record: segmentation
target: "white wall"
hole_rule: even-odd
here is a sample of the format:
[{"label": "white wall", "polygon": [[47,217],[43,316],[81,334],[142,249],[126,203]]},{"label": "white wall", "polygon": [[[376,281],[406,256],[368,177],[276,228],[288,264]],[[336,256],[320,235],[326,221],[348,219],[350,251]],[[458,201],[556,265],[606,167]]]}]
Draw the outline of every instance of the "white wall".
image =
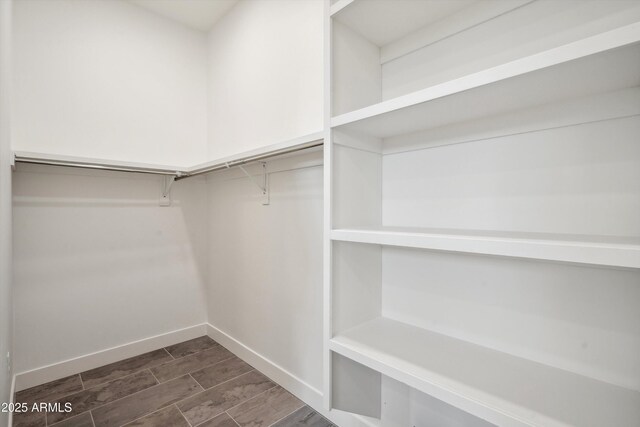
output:
[{"label": "white wall", "polygon": [[[210,323],[233,338],[291,373],[312,387],[322,391],[322,241],[323,189],[322,152],[302,156],[318,166],[270,174],[270,206],[261,205],[260,192],[251,181],[235,170],[209,176],[207,188],[209,201],[209,286],[208,309]],[[269,170],[300,166],[301,157],[268,162]]]},{"label": "white wall", "polygon": [[177,182],[172,190],[172,207],[158,207],[162,177],[28,165],[20,165],[14,177],[15,320],[16,324],[15,351],[19,355],[14,364],[17,373],[205,322],[206,312],[204,255],[206,251],[206,205],[203,177]]},{"label": "white wall", "polygon": [[[207,187],[209,206],[209,252],[208,311],[210,324],[256,353],[277,365],[317,391],[322,391],[322,242],[323,194],[322,153],[314,153],[268,162],[269,170],[297,168],[310,162],[316,167],[278,172],[270,175],[271,203],[267,206],[261,205],[259,190],[237,170],[209,175]],[[209,36],[209,157],[218,158],[322,130],[323,97],[323,2],[318,0],[243,0],[215,25]]]},{"label": "white wall", "polygon": [[[10,160],[11,156],[10,147],[10,100],[8,92],[10,87],[10,58],[11,14],[12,0],[0,1],[0,402],[8,402],[10,398],[10,389],[12,377],[12,373],[7,365],[6,353],[12,351],[12,333],[13,323],[12,300],[12,259],[11,236],[12,232],[11,215],[11,177]],[[5,425],[8,415],[0,412],[0,425]]]},{"label": "white wall", "polygon": [[182,166],[206,161],[206,117],[207,41],[206,34],[193,30],[127,2],[118,0],[75,1],[71,0],[23,0],[15,3],[15,51],[14,77],[15,87],[15,137],[12,148],[19,150]]},{"label": "white wall", "polygon": [[[255,186],[237,170],[229,171],[175,184],[172,208],[158,208],[159,177],[21,165],[14,178],[15,258],[16,351],[20,356],[16,370],[22,372],[206,321],[316,389],[322,391],[322,154],[318,152],[270,162],[269,168],[315,167],[271,173],[271,205],[262,207]],[[120,1],[75,2],[34,0],[20,5],[16,14],[19,26],[15,46],[20,52],[15,83],[21,102],[16,113],[18,137],[15,149],[158,163],[188,164],[201,161],[201,135],[208,129],[208,154],[214,158],[311,133],[322,129],[322,1],[242,1],[223,18],[209,36],[209,74],[201,76],[201,64],[193,58],[203,53],[200,35]],[[204,94],[209,106],[208,123],[201,121],[200,96]],[[125,58],[132,61],[128,69],[120,68]],[[199,91],[208,76],[209,91]],[[176,77],[175,87],[167,84],[168,77]],[[106,33],[117,27],[123,34],[110,34]],[[177,92],[185,94],[174,106]]]},{"label": "white wall", "polygon": [[323,94],[322,90],[323,26],[323,2],[318,0],[243,0],[218,22],[209,35],[209,158],[218,158],[322,130]]}]

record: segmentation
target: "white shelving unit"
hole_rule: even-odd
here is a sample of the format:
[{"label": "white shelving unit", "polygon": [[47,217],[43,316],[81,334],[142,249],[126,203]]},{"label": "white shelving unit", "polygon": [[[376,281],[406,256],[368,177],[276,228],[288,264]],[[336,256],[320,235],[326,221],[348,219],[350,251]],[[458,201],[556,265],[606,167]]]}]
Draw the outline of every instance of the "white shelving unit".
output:
[{"label": "white shelving unit", "polygon": [[331,340],[330,348],[337,353],[417,389],[498,425],[592,426],[615,425],[635,425],[640,416],[640,393],[513,356],[385,318],[378,318],[348,330]]},{"label": "white shelving unit", "polygon": [[363,424],[385,426],[565,426],[640,425],[640,158],[640,3],[622,0],[610,2],[478,1],[341,0],[327,3],[328,104],[325,152],[326,192],[325,262],[326,402],[328,408],[364,415]]}]

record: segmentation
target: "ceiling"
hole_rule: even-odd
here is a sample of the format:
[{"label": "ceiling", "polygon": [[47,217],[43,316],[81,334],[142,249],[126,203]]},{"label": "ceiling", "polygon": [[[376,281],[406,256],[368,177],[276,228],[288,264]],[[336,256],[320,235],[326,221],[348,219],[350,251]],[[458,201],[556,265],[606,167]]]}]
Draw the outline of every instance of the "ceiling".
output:
[{"label": "ceiling", "polygon": [[217,21],[220,18],[234,6],[240,0],[128,0],[131,2],[156,13],[184,24],[197,30],[206,31],[210,30]]}]

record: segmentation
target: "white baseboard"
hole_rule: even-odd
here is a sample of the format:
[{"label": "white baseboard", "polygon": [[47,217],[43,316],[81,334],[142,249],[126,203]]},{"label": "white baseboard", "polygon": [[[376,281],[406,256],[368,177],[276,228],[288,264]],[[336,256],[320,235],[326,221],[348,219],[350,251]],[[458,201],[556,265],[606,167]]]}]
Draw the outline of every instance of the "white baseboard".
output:
[{"label": "white baseboard", "polygon": [[207,324],[203,323],[136,341],[92,353],[28,371],[19,373],[14,376],[15,391],[18,391],[81,372],[151,351],[201,336],[207,335]]},{"label": "white baseboard", "polygon": [[379,421],[340,411],[326,411],[323,406],[323,393],[319,390],[285,369],[229,335],[223,331],[208,323],[207,328],[207,335],[225,347],[237,356],[267,376],[272,380],[287,390],[335,424],[341,427],[379,427]]}]

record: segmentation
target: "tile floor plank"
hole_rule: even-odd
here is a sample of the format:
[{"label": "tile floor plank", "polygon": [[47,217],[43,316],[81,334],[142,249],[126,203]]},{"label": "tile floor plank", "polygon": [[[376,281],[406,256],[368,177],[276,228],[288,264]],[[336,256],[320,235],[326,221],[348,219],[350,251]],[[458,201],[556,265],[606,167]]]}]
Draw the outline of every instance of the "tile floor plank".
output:
[{"label": "tile floor plank", "polygon": [[198,427],[238,427],[238,424],[226,413],[222,413],[222,414],[197,426]]},{"label": "tile floor plank", "polygon": [[174,404],[164,409],[155,412],[126,425],[126,427],[190,427],[189,424]]},{"label": "tile floor plank", "polygon": [[65,395],[73,393],[84,389],[79,375],[76,374],[57,380],[17,392],[15,398],[17,403],[19,403],[49,402]]},{"label": "tile floor plank", "polygon": [[304,403],[279,386],[271,389],[227,411],[228,414],[242,427],[267,427],[283,418],[304,406]]},{"label": "tile floor plank", "polygon": [[170,346],[166,347],[166,350],[176,359],[219,345],[216,341],[205,335],[200,337],[177,344]]},{"label": "tile floor plank", "polygon": [[180,376],[199,370],[203,368],[233,357],[232,353],[224,347],[218,345],[206,350],[192,354],[152,368],[151,371],[161,383]]},{"label": "tile floor plank", "polygon": [[86,412],[81,414],[65,420],[58,423],[52,424],[47,424],[51,427],[93,427],[93,423],[90,412]]},{"label": "tile floor plank", "polygon": [[52,424],[96,408],[158,384],[152,373],[148,370],[143,370],[131,375],[90,388],[59,399],[55,401],[63,406],[67,403],[70,403],[72,407],[72,412],[68,413],[60,412],[46,414],[48,424]]},{"label": "tile floor plank", "polygon": [[97,385],[116,379],[132,374],[138,371],[156,366],[173,360],[171,356],[163,349],[159,349],[110,364],[81,373],[85,388],[90,388]]},{"label": "tile floor plank", "polygon": [[27,412],[23,413],[13,413],[13,427],[46,427],[46,414],[38,412]]},{"label": "tile floor plank", "polygon": [[265,376],[255,370],[198,394],[177,404],[177,406],[191,425],[196,425],[217,416],[223,412],[263,392],[277,386]]},{"label": "tile floor plank", "polygon": [[191,375],[204,389],[208,389],[217,385],[253,370],[253,367],[241,360],[240,358],[233,356],[233,357],[208,367],[191,373]]},{"label": "tile floor plank", "polygon": [[105,427],[120,426],[163,408],[195,394],[203,390],[191,376],[185,374],[185,376],[157,385],[126,397],[98,408],[92,411],[94,421],[96,427]]},{"label": "tile floor plank", "polygon": [[272,425],[271,427],[335,427],[334,425],[310,407],[305,405],[301,408],[290,415]]}]

